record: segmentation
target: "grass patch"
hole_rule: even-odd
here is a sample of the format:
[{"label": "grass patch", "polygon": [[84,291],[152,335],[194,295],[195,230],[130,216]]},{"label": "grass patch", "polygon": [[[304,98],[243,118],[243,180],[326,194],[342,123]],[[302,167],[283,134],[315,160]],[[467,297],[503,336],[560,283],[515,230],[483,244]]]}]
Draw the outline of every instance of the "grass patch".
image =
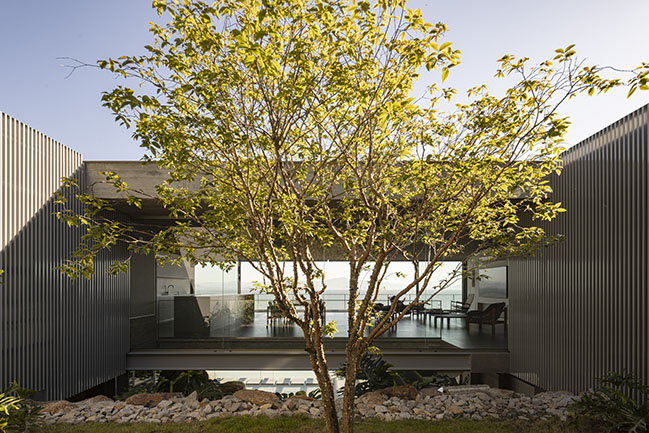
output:
[{"label": "grass patch", "polygon": [[[107,423],[93,423],[74,425],[56,424],[42,427],[39,431],[50,433],[244,433],[320,433],[325,431],[324,421],[295,416],[275,418],[242,416],[179,424],[173,423],[162,424],[142,423],[125,424]],[[415,420],[386,422],[382,421],[365,421],[356,424],[355,432],[360,433],[462,433],[466,432],[477,433],[578,433],[593,432],[592,428],[585,430],[565,422],[561,422],[557,420],[549,421],[527,422],[518,420],[512,421],[475,421],[463,419],[437,421]]]}]

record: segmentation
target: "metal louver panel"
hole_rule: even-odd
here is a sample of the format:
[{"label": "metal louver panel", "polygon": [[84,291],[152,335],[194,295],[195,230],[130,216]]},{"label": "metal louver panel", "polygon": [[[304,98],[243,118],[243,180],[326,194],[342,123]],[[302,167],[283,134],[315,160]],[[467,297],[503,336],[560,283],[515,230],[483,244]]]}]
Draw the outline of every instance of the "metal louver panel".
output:
[{"label": "metal louver panel", "polygon": [[68,197],[71,206],[80,212],[81,204],[74,199],[74,191],[59,188],[61,176],[75,177],[84,189],[85,177],[81,155],[4,113],[0,114],[0,266],[5,272],[0,281],[0,388],[15,380],[23,387],[39,390],[38,397],[48,399],[66,398],[118,376],[125,371],[125,355],[128,350],[128,275],[107,276],[105,272],[111,260],[124,258],[127,252],[121,247],[97,258],[96,275],[91,279],[70,280],[55,269],[80,244],[82,229],[64,226],[52,213],[58,208],[54,203],[56,191],[60,191]]},{"label": "metal louver panel", "polygon": [[649,385],[649,338],[648,229],[649,179],[648,150],[649,106],[645,106],[599,132],[563,154],[564,169],[561,175],[552,179],[553,199],[560,202],[567,211],[545,226],[547,233],[565,235],[564,241],[543,249],[532,259],[510,260],[510,317],[509,348],[511,352],[511,371],[520,378],[547,390],[584,391],[596,385],[596,379],[611,371],[629,371]]}]

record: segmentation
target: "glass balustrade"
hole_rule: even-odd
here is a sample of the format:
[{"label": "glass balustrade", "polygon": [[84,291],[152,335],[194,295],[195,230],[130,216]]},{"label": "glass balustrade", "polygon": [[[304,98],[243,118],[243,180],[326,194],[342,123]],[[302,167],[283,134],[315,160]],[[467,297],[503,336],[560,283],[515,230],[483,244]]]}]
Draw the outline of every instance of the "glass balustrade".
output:
[{"label": "glass balustrade", "polygon": [[[248,341],[248,348],[265,347],[273,340],[287,342],[294,340],[296,347],[302,347],[299,342],[303,337],[301,329],[283,317],[274,304],[272,295],[258,292],[263,280],[249,265],[242,264],[225,270],[216,267],[204,268],[197,267],[187,272],[184,280],[180,271],[159,270],[158,277],[157,315],[158,337],[159,341],[181,340],[186,341]],[[435,296],[425,304],[416,307],[395,326],[380,337],[380,341],[410,341],[414,344],[441,338],[442,327],[433,323],[433,314],[437,311],[450,308],[452,301],[461,301],[461,281]],[[321,320],[328,323],[333,321],[337,330],[333,336],[333,341],[347,339],[347,310],[350,296],[345,291],[344,264],[325,263],[329,277],[326,281],[328,288],[326,293],[322,295],[324,310]],[[402,283],[402,278],[388,280],[382,296],[377,299],[377,309],[379,304],[389,305],[389,297],[396,293],[395,288]],[[380,310],[370,321],[369,333],[372,325],[382,318]],[[405,306],[415,301],[414,295],[402,297]],[[295,308],[299,315],[304,315],[305,307],[296,302]],[[425,293],[420,299],[427,299]]]}]

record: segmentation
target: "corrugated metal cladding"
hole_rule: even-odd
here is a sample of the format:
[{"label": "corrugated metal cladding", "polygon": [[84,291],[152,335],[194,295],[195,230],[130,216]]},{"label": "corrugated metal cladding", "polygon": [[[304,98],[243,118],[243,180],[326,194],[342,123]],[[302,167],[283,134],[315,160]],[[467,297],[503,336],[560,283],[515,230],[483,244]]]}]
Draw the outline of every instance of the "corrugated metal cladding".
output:
[{"label": "corrugated metal cladding", "polygon": [[[79,154],[5,114],[0,113],[0,235],[0,268],[5,270],[0,287],[0,387],[4,387],[11,381],[17,381],[21,386],[42,391],[37,397],[49,399],[66,398],[116,377],[125,371],[125,355],[128,350],[128,275],[108,276],[104,272],[110,260],[124,257],[126,253],[122,247],[97,259],[96,277],[90,280],[80,279],[73,282],[55,269],[80,243],[81,229],[67,227],[51,214],[58,208],[53,202],[62,176],[72,176],[85,183],[84,167]],[[61,189],[76,210],[81,211],[81,204],[74,199],[74,191]]]},{"label": "corrugated metal cladding", "polygon": [[563,154],[564,168],[562,175],[551,179],[555,200],[561,202],[567,211],[546,227],[548,234],[565,234],[565,240],[541,251],[534,259],[510,260],[510,312],[509,347],[511,354],[511,371],[520,378],[547,390],[583,391],[596,385],[596,379],[611,371],[626,371],[634,374],[649,385],[649,293],[648,232],[649,178],[648,151],[649,106],[645,106],[603,130]]}]

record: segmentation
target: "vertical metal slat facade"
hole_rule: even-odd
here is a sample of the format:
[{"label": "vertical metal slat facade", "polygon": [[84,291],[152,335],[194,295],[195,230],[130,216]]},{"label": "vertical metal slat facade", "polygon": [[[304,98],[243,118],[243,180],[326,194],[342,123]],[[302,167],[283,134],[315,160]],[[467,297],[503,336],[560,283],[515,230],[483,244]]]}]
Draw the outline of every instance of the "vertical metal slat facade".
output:
[{"label": "vertical metal slat facade", "polygon": [[626,371],[639,377],[645,384],[649,384],[649,324],[647,312],[649,308],[649,236],[648,232],[649,174],[648,152],[649,106],[645,106],[608,127],[563,154],[564,168],[562,175],[552,178],[553,200],[560,202],[567,211],[543,227],[549,235],[564,235],[564,240],[542,250],[533,259],[510,259],[509,281],[510,313],[509,346],[511,354],[511,372],[519,378],[544,389],[557,390],[583,391],[596,385],[596,379],[611,371]]},{"label": "vertical metal slat facade", "polygon": [[129,275],[108,276],[105,271],[113,260],[126,258],[127,251],[121,246],[97,258],[95,276],[91,279],[70,280],[54,268],[62,263],[81,242],[82,229],[67,227],[52,214],[59,208],[54,202],[57,192],[64,193],[73,209],[81,212],[82,206],[74,197],[75,191],[60,187],[60,177],[74,177],[83,192],[86,178],[81,155],[11,117],[0,112],[0,269],[4,270],[0,285],[0,387],[5,387],[11,381],[17,381],[21,386],[41,391],[37,397],[48,399],[66,398],[109,380],[125,372],[125,360],[128,349]]}]

